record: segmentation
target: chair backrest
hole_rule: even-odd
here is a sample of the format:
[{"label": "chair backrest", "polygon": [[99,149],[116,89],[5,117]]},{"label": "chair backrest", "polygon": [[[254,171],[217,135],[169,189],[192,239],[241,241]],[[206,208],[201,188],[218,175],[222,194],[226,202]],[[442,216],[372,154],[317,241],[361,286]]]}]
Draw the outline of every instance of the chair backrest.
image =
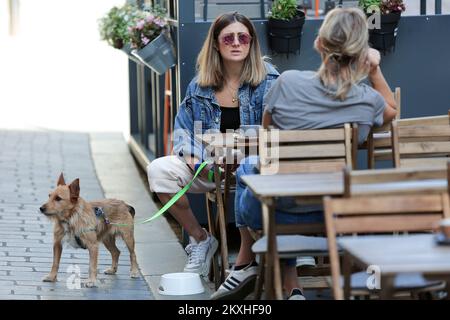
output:
[{"label": "chair backrest", "polygon": [[[439,188],[435,193],[429,192],[423,193],[419,188],[407,193],[405,190],[401,192],[381,195],[375,190],[372,195],[368,190],[362,194],[350,194],[350,197],[338,198],[324,197],[324,205],[326,229],[327,233],[332,274],[333,291],[335,299],[343,299],[343,294],[340,283],[340,269],[336,234],[376,233],[386,233],[404,231],[423,231],[432,230],[439,220],[450,217],[450,208],[447,182],[445,189]],[[349,190],[356,189],[356,184],[386,183],[409,180],[419,182],[425,180],[439,179],[444,177],[448,179],[449,170],[431,170],[417,171],[397,170],[375,170],[373,175],[366,173],[356,173],[345,178]],[[376,177],[377,171],[381,171]]]},{"label": "chair backrest", "polygon": [[434,166],[445,167],[450,155],[450,110],[449,115],[432,117],[406,119],[393,121],[391,125],[392,137],[391,136],[394,157],[393,162],[395,167],[427,167]]},{"label": "chair backrest", "polygon": [[[371,195],[384,195],[393,193],[397,194],[426,193],[440,193],[448,189],[447,187],[450,183],[450,160],[445,168],[440,167],[422,168],[395,168],[391,169],[361,170],[353,171],[348,168],[344,168],[344,197]],[[385,184],[390,184],[389,188],[385,188]]]},{"label": "chair backrest", "polygon": [[357,141],[357,126],[352,130],[350,124],[345,124],[343,128],[325,129],[297,130],[281,130],[275,129],[265,130],[261,130],[259,136],[259,153],[260,159],[259,166],[260,174],[265,175],[274,174],[339,171],[348,164],[351,168],[356,160],[356,149],[357,143],[352,144],[352,140]]},{"label": "chair backrest", "polygon": [[[368,168],[375,168],[375,162],[383,160],[391,160],[393,156],[392,154],[390,134],[391,130],[390,122],[380,127],[373,127],[367,139],[368,157]],[[396,120],[401,118],[401,87],[396,87],[393,93],[397,108]]]},{"label": "chair backrest", "polygon": [[334,199],[328,197],[324,198],[325,217],[330,259],[332,274],[333,291],[335,299],[343,299],[343,294],[340,284],[340,270],[336,234],[375,233],[381,233],[401,231],[421,231],[432,230],[436,223],[441,219],[450,217],[448,192],[440,194],[422,195],[368,196],[363,197]]}]

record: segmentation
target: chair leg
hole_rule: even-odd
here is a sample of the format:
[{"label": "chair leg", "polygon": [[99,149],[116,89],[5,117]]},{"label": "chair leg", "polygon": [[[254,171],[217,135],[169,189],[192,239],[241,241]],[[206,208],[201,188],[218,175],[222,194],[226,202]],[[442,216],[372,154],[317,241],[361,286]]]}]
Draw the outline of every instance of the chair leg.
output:
[{"label": "chair leg", "polygon": [[255,286],[255,290],[254,297],[255,300],[261,300],[263,285],[264,281],[265,263],[265,254],[261,254],[260,257],[260,262],[257,279]]},{"label": "chair leg", "polygon": [[[215,289],[217,290],[222,282],[221,279],[219,265],[218,257],[220,252],[220,248],[214,255],[213,258],[213,262],[209,274],[209,280],[215,284]],[[206,197],[206,204],[208,224],[210,233],[215,237],[218,238],[217,236],[216,229],[215,220],[212,214],[212,204],[207,194]]]},{"label": "chair leg", "polygon": [[228,256],[227,236],[226,229],[225,213],[223,205],[223,198],[218,194],[217,201],[217,212],[219,223],[219,229],[221,253],[222,273],[221,277],[223,282],[226,276],[226,270],[229,269]]}]

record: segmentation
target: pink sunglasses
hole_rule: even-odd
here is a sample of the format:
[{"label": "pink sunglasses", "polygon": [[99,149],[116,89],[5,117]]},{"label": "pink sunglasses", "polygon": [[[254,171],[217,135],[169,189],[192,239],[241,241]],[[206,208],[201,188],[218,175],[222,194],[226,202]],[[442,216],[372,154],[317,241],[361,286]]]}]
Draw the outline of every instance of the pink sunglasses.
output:
[{"label": "pink sunglasses", "polygon": [[249,34],[245,33],[237,33],[239,34],[229,33],[224,35],[221,38],[221,42],[225,45],[230,46],[228,45],[233,45],[235,42],[235,38],[237,34],[237,36],[239,44],[243,45],[247,45],[251,42],[252,38]]}]

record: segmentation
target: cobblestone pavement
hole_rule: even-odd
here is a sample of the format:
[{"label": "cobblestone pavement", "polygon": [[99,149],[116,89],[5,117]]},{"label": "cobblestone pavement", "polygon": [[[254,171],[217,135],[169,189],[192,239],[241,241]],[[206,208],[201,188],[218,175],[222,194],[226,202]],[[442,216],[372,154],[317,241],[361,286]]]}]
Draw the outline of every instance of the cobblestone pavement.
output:
[{"label": "cobblestone pavement", "polygon": [[[90,299],[154,299],[143,276],[138,279],[129,279],[130,262],[128,252],[123,242],[119,240],[117,245],[121,253],[118,272],[114,276],[104,275],[102,271],[110,266],[111,260],[109,253],[101,244],[99,260],[98,288],[84,288],[83,282],[87,279],[89,259],[87,250],[75,249],[65,245],[63,251],[57,283],[45,283],[41,280],[51,270],[53,234],[51,221],[39,213],[38,207],[47,200],[49,191],[54,188],[60,172],[64,172],[67,182],[80,177],[81,196],[88,201],[103,198],[103,193],[95,172],[90,150],[88,134],[45,131],[40,132],[0,130],[0,299]],[[81,288],[77,288],[79,281],[81,279]]]}]

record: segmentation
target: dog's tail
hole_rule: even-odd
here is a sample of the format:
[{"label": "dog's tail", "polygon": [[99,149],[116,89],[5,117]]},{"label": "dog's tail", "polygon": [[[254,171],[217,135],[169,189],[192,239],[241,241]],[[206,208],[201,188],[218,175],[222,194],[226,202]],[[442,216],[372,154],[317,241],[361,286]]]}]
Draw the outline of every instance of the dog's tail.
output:
[{"label": "dog's tail", "polygon": [[128,205],[127,206],[128,208],[130,213],[134,219],[135,214],[135,210],[132,206]]}]

